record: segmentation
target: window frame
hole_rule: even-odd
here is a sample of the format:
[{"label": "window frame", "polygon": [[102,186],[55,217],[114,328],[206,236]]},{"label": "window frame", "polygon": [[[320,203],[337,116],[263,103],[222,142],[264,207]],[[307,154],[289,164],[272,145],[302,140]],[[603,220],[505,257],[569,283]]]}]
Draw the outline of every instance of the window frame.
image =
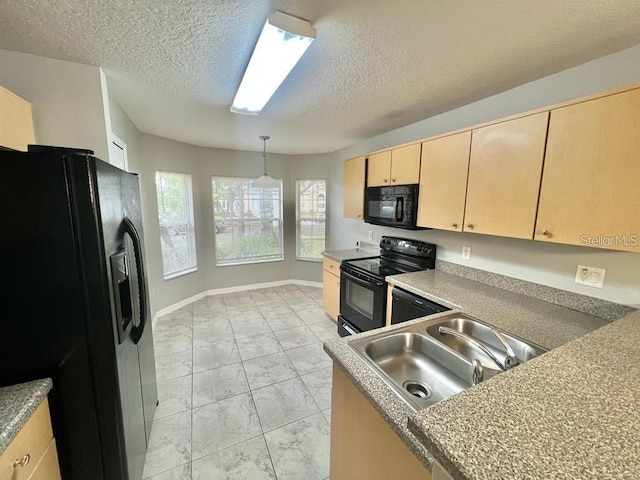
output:
[{"label": "window frame", "polygon": [[[250,257],[244,257],[243,259],[221,260],[218,254],[218,237],[219,233],[216,233],[216,223],[218,220],[225,221],[225,219],[216,219],[216,209],[213,203],[214,199],[214,183],[216,179],[241,181],[249,183],[257,179],[253,177],[212,175],[210,183],[211,189],[212,223],[212,227],[214,238],[214,247],[215,267],[221,267],[234,266],[278,262],[283,262],[285,258],[284,214],[284,183],[282,179],[275,179],[280,183],[277,187],[279,190],[279,200],[278,217],[280,241],[280,249],[279,256],[271,258]],[[251,199],[247,199],[246,202],[251,202]],[[257,189],[262,187],[253,187]]]},{"label": "window frame", "polygon": [[[163,280],[170,280],[198,271],[197,260],[196,229],[195,227],[194,210],[193,179],[193,174],[186,172],[180,172],[165,170],[156,170],[155,175],[155,180],[158,224],[160,236],[159,235],[162,264]],[[160,218],[161,208],[159,201],[160,192],[158,178],[164,174],[179,175],[188,181],[183,181],[183,197],[185,204],[185,212],[186,216],[185,221],[187,232],[187,244],[188,258],[192,260],[189,266],[181,269],[165,272],[165,263],[164,258],[162,233],[163,223],[170,223],[169,227],[175,228],[176,222],[162,222]]]},{"label": "window frame", "polygon": [[[326,247],[327,206],[327,178],[313,178],[309,179],[295,179],[295,233],[296,237],[295,242],[296,256],[296,260],[312,262],[322,262],[322,257],[321,253],[318,257],[301,256],[301,229],[300,206],[300,186],[302,182],[324,182],[324,233],[325,241],[322,250],[324,251]],[[319,197],[315,202],[319,203]]]}]

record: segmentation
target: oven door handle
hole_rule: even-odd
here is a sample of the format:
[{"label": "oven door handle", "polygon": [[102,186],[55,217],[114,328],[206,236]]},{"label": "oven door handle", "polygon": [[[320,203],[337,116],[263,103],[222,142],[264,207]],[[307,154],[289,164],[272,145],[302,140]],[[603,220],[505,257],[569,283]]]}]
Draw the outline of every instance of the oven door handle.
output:
[{"label": "oven door handle", "polygon": [[362,279],[353,275],[349,273],[343,269],[341,272],[345,277],[364,287],[369,287],[373,285],[380,287],[385,285],[385,282],[377,281],[375,280],[371,281]]},{"label": "oven door handle", "polygon": [[355,330],[345,322],[343,321],[341,324],[342,328],[350,334],[348,335],[355,335],[359,333],[361,333]]}]

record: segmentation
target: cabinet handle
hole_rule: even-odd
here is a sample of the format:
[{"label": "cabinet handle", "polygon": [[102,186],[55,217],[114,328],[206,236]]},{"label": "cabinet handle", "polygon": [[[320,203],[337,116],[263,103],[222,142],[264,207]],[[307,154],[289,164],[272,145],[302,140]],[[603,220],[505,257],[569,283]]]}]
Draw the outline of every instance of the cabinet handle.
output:
[{"label": "cabinet handle", "polygon": [[453,223],[450,225],[454,228],[458,228],[458,224],[457,223]]},{"label": "cabinet handle", "polygon": [[394,179],[393,177],[391,180],[392,183],[395,183],[396,181],[395,177]]},{"label": "cabinet handle", "polygon": [[329,266],[330,269],[333,269],[334,267],[333,263],[332,265],[331,263]]},{"label": "cabinet handle", "polygon": [[387,183],[388,181],[389,180],[385,178],[383,181],[385,182],[383,183]]},{"label": "cabinet handle", "polygon": [[470,223],[466,225],[468,227],[466,228],[473,229],[474,227],[474,225]]},{"label": "cabinet handle", "polygon": [[15,468],[19,466],[24,467],[25,467],[29,464],[30,460],[30,456],[29,454],[25,454],[21,459],[16,459],[13,463],[13,467]]},{"label": "cabinet handle", "polygon": [[357,218],[362,218],[362,216],[363,215],[359,214],[358,213]]},{"label": "cabinet handle", "polygon": [[550,232],[547,230],[543,230],[542,232],[541,230],[541,235],[546,236],[550,236]]}]

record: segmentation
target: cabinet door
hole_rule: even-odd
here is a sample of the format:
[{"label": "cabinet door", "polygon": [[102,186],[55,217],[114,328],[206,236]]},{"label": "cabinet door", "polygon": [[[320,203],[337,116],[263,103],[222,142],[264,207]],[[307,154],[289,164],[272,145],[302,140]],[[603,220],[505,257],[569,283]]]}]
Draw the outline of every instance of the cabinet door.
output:
[{"label": "cabinet door", "polygon": [[462,231],[464,216],[471,141],[471,130],[457,134],[428,141],[422,144],[422,153],[420,181],[418,217],[417,222],[418,226],[435,228],[443,230]]},{"label": "cabinet door", "polygon": [[[29,479],[33,473],[40,459],[45,453],[51,442],[53,435],[47,398],[45,398],[5,450],[0,457],[0,479],[23,480]],[[14,466],[14,461],[24,459],[23,465]]]},{"label": "cabinet door", "polygon": [[473,130],[472,137],[464,226],[464,231],[527,239],[533,238],[545,146],[549,112],[536,114]]},{"label": "cabinet door", "polygon": [[26,151],[27,145],[35,143],[31,107],[30,103],[6,89],[0,87],[0,146],[2,146],[18,150]]},{"label": "cabinet door", "polygon": [[363,219],[364,211],[365,168],[366,162],[365,157],[361,156],[345,162],[344,171],[344,193],[343,216],[347,218]]},{"label": "cabinet door", "polygon": [[367,186],[385,186],[390,184],[391,162],[391,150],[370,155],[369,154],[367,166],[368,171],[367,176]]},{"label": "cabinet door", "polygon": [[629,91],[557,109],[551,112],[548,141],[536,228],[535,240],[584,245],[592,239],[596,240],[597,247],[640,252],[640,183],[640,89]]},{"label": "cabinet door", "polygon": [[29,480],[61,480],[61,474],[58,462],[58,458],[55,439],[52,439],[46,451],[30,477]]},{"label": "cabinet door", "polygon": [[430,473],[415,456],[364,396],[358,390],[342,371],[340,367],[334,363],[333,370],[331,413],[330,464],[330,478],[338,480],[353,480],[357,479],[376,480],[431,480]]},{"label": "cabinet door", "polygon": [[391,150],[391,174],[390,183],[396,185],[415,184],[419,182],[420,172],[420,162],[421,144],[419,143]]},{"label": "cabinet door", "polygon": [[336,322],[339,313],[340,295],[340,278],[325,270],[323,270],[323,307],[326,313]]}]

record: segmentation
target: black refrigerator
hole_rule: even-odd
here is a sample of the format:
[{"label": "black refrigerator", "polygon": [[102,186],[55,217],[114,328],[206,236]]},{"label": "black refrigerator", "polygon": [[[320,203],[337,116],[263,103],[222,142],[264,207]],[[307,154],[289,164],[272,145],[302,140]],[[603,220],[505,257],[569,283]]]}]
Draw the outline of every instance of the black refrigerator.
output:
[{"label": "black refrigerator", "polygon": [[142,219],[138,178],[94,157],[91,151],[31,145],[28,152],[0,151],[0,200],[2,207],[0,231],[0,324],[0,387],[49,376],[54,381],[49,400],[63,480],[140,480],[153,417],[157,403],[157,391],[149,301],[144,262]]}]

